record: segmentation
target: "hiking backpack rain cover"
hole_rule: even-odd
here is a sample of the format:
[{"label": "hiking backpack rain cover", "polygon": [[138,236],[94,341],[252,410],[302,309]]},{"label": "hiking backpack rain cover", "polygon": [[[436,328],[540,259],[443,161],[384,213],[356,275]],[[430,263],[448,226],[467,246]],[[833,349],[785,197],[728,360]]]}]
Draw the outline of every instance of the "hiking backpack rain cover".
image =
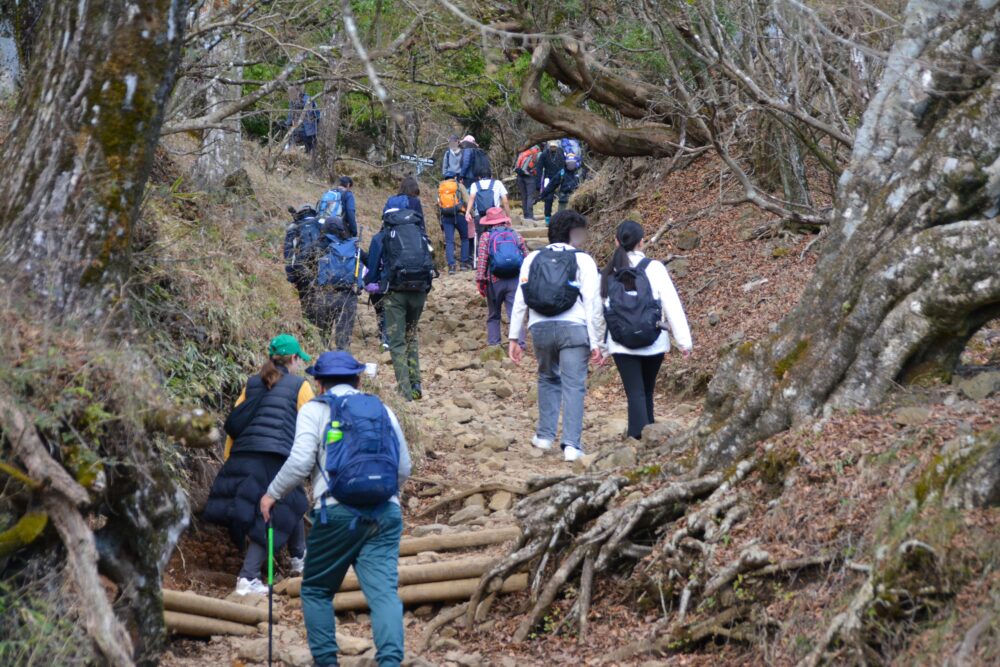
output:
[{"label": "hiking backpack rain cover", "polygon": [[331,234],[326,235],[329,242],[326,253],[318,259],[317,266],[316,285],[321,286],[327,286],[345,289],[350,289],[358,285],[359,277],[359,249],[355,238],[343,240]]},{"label": "hiking backpack rain cover", "polygon": [[343,217],[344,209],[344,191],[338,188],[334,188],[326,192],[321,199],[317,207],[319,217]]},{"label": "hiking backpack rain cover", "polygon": [[523,257],[516,232],[507,228],[500,228],[489,232],[488,249],[489,269],[492,274],[499,278],[512,278],[518,276],[523,262]]},{"label": "hiking backpack rain cover", "polygon": [[546,317],[556,316],[572,308],[580,296],[580,284],[577,279],[578,267],[576,259],[576,250],[557,250],[550,248],[542,248],[532,260],[527,281],[522,287],[525,303],[533,310]]},{"label": "hiking backpack rain cover", "polygon": [[541,149],[537,146],[533,146],[518,155],[515,166],[515,172],[521,176],[537,176],[537,160]]},{"label": "hiking backpack rain cover", "polygon": [[[617,269],[608,281],[608,304],[604,309],[608,335],[616,342],[630,349],[641,349],[653,344],[661,334],[658,324],[662,317],[662,310],[658,301],[654,298],[651,286],[645,270],[651,261],[645,257],[636,267]],[[634,280],[635,290],[628,290],[622,278],[629,276]]]},{"label": "hiking backpack rain cover", "polygon": [[417,213],[407,208],[388,212],[384,219],[387,229],[384,242],[383,263],[387,290],[402,291],[428,291],[432,282],[434,267],[429,241],[421,230]]},{"label": "hiking backpack rain cover", "polygon": [[[400,446],[385,406],[375,395],[356,393],[339,396],[326,393],[316,398],[330,406],[331,419],[322,437],[327,449],[323,469],[328,487],[327,493],[344,505],[361,508],[374,508],[384,504],[398,493],[398,475]],[[338,441],[337,432],[342,434]]]}]

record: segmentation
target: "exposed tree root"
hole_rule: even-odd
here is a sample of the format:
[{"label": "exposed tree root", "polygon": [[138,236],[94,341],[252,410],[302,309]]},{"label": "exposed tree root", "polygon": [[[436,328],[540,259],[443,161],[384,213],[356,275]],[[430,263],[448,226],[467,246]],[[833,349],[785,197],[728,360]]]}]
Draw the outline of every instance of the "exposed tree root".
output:
[{"label": "exposed tree root", "polygon": [[78,508],[89,501],[87,491],[69,475],[63,466],[52,458],[35,431],[34,424],[20,408],[6,395],[0,393],[0,424],[16,455],[25,466],[30,477],[44,482],[43,505],[67,552],[67,560],[73,583],[81,599],[88,603],[79,610],[88,633],[103,655],[108,665],[123,667],[133,665],[131,639],[115,615],[97,573],[98,553],[93,533]]}]

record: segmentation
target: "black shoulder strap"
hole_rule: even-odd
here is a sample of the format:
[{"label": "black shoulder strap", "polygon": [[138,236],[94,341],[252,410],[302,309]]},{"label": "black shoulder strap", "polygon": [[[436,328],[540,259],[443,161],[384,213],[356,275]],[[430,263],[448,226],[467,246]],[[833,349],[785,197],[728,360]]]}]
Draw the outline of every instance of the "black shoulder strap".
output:
[{"label": "black shoulder strap", "polygon": [[645,271],[645,270],[652,261],[649,257],[644,257],[639,263],[636,268],[641,271]]}]

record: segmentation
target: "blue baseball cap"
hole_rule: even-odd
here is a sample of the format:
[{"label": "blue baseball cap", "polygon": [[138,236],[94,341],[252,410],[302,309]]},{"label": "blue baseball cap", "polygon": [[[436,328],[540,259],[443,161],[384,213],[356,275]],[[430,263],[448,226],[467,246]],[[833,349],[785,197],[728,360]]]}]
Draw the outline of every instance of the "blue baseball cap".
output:
[{"label": "blue baseball cap", "polygon": [[360,375],[365,369],[365,365],[357,361],[350,353],[343,351],[328,351],[319,355],[315,363],[306,369],[306,373],[314,377],[347,376]]}]

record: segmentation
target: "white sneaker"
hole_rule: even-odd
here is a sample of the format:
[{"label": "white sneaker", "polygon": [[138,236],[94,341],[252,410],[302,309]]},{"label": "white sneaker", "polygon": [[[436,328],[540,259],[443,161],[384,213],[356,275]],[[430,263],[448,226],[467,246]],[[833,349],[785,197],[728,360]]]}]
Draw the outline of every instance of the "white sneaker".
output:
[{"label": "white sneaker", "polygon": [[290,557],[290,573],[294,576],[300,576],[304,573],[305,560],[305,556],[304,554],[301,558],[294,557]]},{"label": "white sneaker", "polygon": [[553,442],[552,440],[544,439],[534,435],[531,441],[532,446],[542,450],[549,450],[552,448]]},{"label": "white sneaker", "polygon": [[584,456],[584,452],[576,447],[567,445],[563,447],[564,457],[564,461],[571,462],[577,460]]},{"label": "white sneaker", "polygon": [[257,578],[251,579],[241,578],[238,579],[235,593],[242,596],[252,594],[266,595],[268,592],[268,587]]}]

